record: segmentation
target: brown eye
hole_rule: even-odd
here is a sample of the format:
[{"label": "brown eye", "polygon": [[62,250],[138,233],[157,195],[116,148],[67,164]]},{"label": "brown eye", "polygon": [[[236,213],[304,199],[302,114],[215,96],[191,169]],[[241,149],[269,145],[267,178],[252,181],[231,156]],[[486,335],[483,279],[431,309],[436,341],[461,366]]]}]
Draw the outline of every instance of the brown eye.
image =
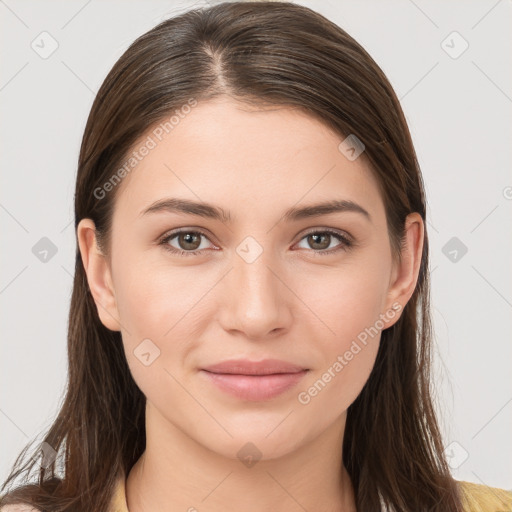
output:
[{"label": "brown eye", "polygon": [[180,248],[186,250],[196,250],[200,246],[201,242],[201,234],[193,232],[183,232],[178,234],[177,238]]},{"label": "brown eye", "polygon": [[[303,246],[300,248],[310,249],[313,253],[317,253],[320,255],[324,255],[332,254],[340,250],[347,250],[352,247],[353,243],[349,237],[341,233],[329,230],[325,230],[323,231],[316,231],[308,233],[300,241],[306,240],[307,247]],[[331,243],[336,240],[340,243],[331,246]]]},{"label": "brown eye", "polygon": [[[164,248],[172,253],[183,255],[200,255],[206,247],[201,247],[203,239],[208,241],[208,237],[204,233],[196,231],[190,231],[182,230],[170,234],[161,239],[160,244],[164,246]],[[175,246],[170,242],[174,242]]]},{"label": "brown eye", "polygon": [[311,248],[320,250],[327,249],[329,246],[332,235],[328,234],[311,234],[307,236],[308,242],[310,244]]}]

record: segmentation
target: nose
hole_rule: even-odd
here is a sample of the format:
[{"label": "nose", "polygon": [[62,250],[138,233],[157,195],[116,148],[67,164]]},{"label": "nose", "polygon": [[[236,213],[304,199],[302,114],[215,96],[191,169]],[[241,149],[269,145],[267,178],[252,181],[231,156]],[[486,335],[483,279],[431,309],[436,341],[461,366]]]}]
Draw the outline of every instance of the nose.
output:
[{"label": "nose", "polygon": [[271,251],[264,251],[253,261],[247,260],[235,253],[233,260],[233,267],[224,280],[223,297],[220,318],[221,325],[227,331],[239,331],[247,338],[253,340],[261,340],[281,334],[289,329],[293,318],[292,306],[291,302],[293,295],[286,286],[286,277],[283,270],[278,267],[276,260],[272,261]]}]

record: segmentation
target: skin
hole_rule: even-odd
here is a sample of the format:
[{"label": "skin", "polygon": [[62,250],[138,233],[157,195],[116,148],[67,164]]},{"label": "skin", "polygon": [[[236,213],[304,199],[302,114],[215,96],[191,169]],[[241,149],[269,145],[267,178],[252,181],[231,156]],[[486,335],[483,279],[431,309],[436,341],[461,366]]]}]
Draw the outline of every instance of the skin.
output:
[{"label": "skin", "polygon": [[[423,223],[417,212],[406,218],[406,241],[400,265],[392,256],[383,201],[364,153],[352,162],[337,149],[343,138],[303,112],[287,107],[258,110],[225,97],[197,105],[120,183],[113,218],[111,254],[105,257],[97,248],[93,220],[82,219],[77,232],[84,267],[101,322],[109,329],[121,332],[127,360],[134,379],[146,397],[146,451],[130,472],[125,485],[129,512],[156,510],[224,510],[273,511],[333,510],[356,511],[352,485],[341,460],[347,408],[359,394],[372,371],[380,341],[380,330],[306,405],[299,402],[298,395],[312,386],[347,351],[359,334],[385,315],[383,330],[397,321],[417,282],[423,242]],[[238,399],[214,387],[199,371],[203,366],[238,357],[255,360],[278,358],[300,365],[310,370],[297,386],[270,400],[251,402]],[[234,219],[230,224],[189,214],[165,212],[140,215],[151,203],[168,196],[212,203],[230,211]],[[333,199],[352,200],[367,210],[371,218],[349,211],[286,222],[282,217],[286,209]],[[177,249],[203,251],[194,257],[171,254],[157,241],[176,227],[207,232],[193,247],[177,237],[166,243]],[[306,235],[328,228],[349,234],[355,242],[349,249],[331,252],[342,243],[335,236],[316,243]],[[161,354],[147,367],[133,353],[144,338],[152,340]],[[235,250],[248,235],[255,239],[264,252],[249,264]],[[256,464],[248,468],[236,454],[249,441],[263,454]],[[400,309],[390,319],[393,304],[399,304]]]}]

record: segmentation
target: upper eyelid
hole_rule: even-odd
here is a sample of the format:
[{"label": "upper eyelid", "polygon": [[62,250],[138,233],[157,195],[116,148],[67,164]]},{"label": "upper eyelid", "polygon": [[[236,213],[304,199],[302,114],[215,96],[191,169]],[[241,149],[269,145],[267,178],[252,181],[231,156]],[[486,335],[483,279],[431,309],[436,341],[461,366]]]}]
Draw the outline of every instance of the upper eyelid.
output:
[{"label": "upper eyelid", "polygon": [[[201,235],[208,239],[213,245],[218,245],[212,241],[210,236],[207,232],[202,229],[198,228],[179,228],[175,231],[171,230],[170,232],[167,232],[159,238],[159,241],[165,241],[173,238],[182,233],[196,233]],[[192,252],[194,251],[189,251]]]}]

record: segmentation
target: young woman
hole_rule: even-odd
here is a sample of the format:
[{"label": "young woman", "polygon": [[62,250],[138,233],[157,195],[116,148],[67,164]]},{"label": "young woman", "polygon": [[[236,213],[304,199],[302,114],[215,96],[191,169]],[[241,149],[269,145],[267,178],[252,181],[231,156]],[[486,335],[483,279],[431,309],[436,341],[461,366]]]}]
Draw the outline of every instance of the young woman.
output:
[{"label": "young woman", "polygon": [[454,480],[449,471],[431,397],[428,245],[424,192],[420,170],[403,112],[388,79],[364,49],[339,27],[308,8],[290,3],[234,2],[192,11],[164,22],[136,40],[110,71],[92,107],[81,146],[75,196],[76,266],[69,321],[69,382],[62,410],[44,438],[41,456],[16,466],[2,488],[38,465],[39,480],[3,494],[2,510],[12,510],[17,502],[45,511],[228,511],[461,512],[511,507],[512,493]]}]

